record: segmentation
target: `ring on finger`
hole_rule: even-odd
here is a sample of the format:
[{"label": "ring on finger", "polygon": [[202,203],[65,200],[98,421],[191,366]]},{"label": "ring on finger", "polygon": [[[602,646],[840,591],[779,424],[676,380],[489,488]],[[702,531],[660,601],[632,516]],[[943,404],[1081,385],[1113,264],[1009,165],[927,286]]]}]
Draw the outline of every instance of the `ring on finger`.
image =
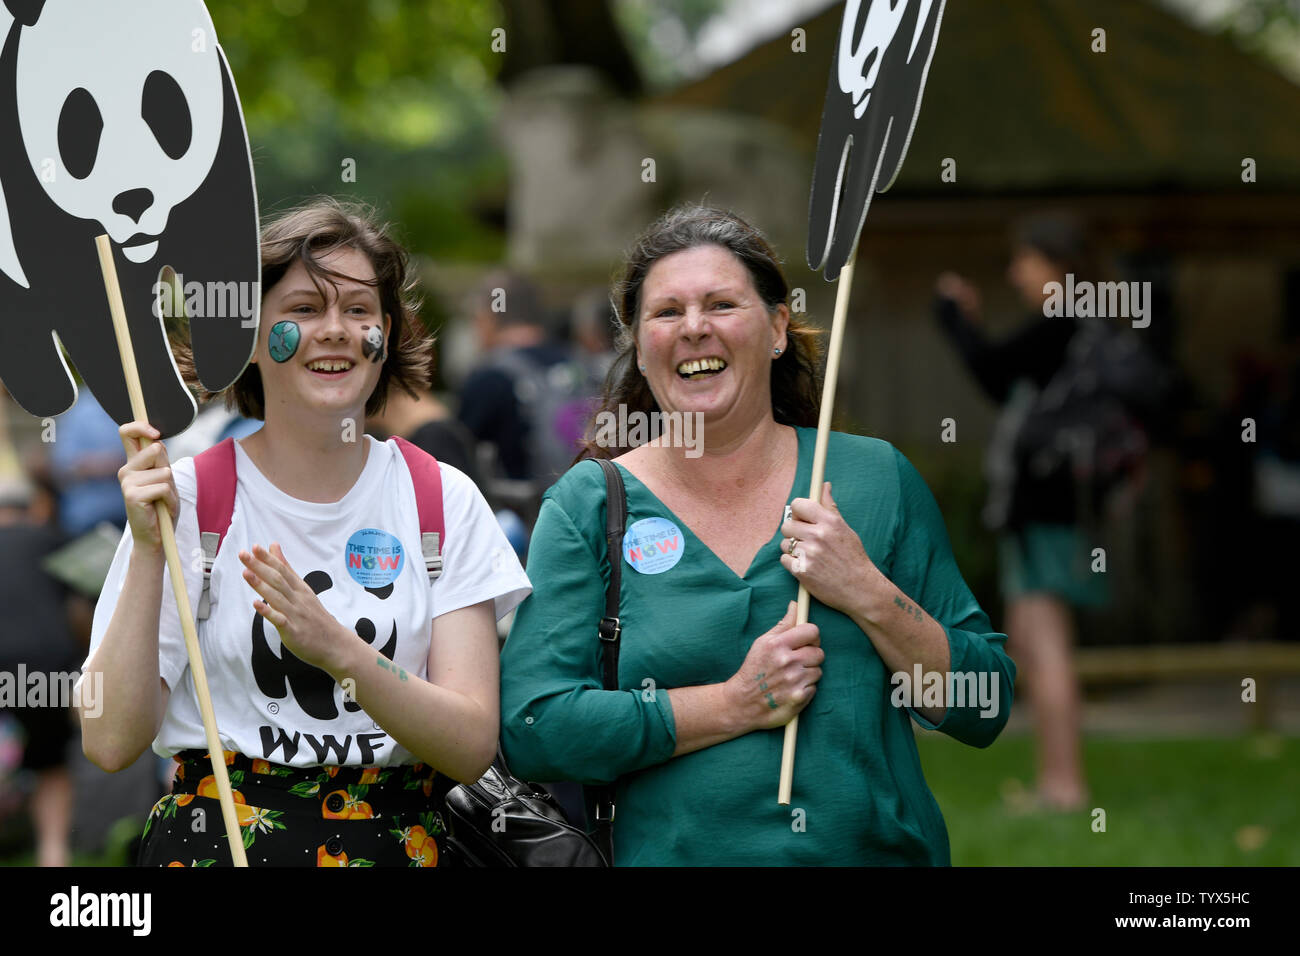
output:
[{"label": "ring on finger", "polygon": [[799,544],[799,539],[793,537],[790,538],[787,552],[790,556],[794,556],[795,547]]}]

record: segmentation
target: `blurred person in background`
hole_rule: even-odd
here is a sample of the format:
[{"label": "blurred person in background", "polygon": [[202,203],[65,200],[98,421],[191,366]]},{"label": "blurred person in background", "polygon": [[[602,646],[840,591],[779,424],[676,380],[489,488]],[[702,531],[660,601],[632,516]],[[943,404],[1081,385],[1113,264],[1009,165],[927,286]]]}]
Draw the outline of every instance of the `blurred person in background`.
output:
[{"label": "blurred person in background", "polygon": [[617,357],[615,338],[618,320],[605,288],[593,288],[579,295],[575,301],[571,316],[571,327],[572,339],[593,386],[592,391],[592,410],[599,404],[598,397],[603,383]]},{"label": "blurred person in background", "polygon": [[1279,351],[1267,402],[1259,421],[1258,449],[1254,461],[1254,502],[1260,526],[1257,553],[1260,565],[1260,599],[1274,608],[1273,635],[1275,639],[1300,640],[1300,617],[1293,602],[1283,599],[1293,580],[1295,565],[1292,550],[1300,539],[1300,322],[1289,331],[1289,339]]},{"label": "blurred person in background", "polygon": [[1075,609],[1103,605],[1108,599],[1104,576],[1090,573],[1090,543],[1082,527],[1081,491],[1069,466],[1039,474],[1027,462],[1048,449],[1046,440],[1037,447],[1026,447],[1025,428],[1045,392],[1069,365],[1070,348],[1081,332],[1081,322],[1074,317],[1045,315],[1046,284],[1064,281],[1067,274],[1095,279],[1086,237],[1079,222],[1063,214],[1048,214],[1027,219],[1016,228],[1007,276],[1029,314],[1011,333],[995,340],[984,331],[980,291],[965,279],[949,271],[937,279],[936,318],[983,391],[1002,408],[988,452],[989,495],[985,523],[1002,532],[999,547],[1001,589],[1006,608],[1007,648],[1027,686],[1038,743],[1037,805],[1065,811],[1082,807],[1088,795],[1081,752],[1081,693],[1072,658],[1076,634]]},{"label": "blurred person in background", "polygon": [[[0,630],[0,669],[9,688],[0,695],[0,709],[17,720],[22,729],[22,769],[35,775],[29,810],[36,837],[36,862],[40,867],[68,865],[74,792],[67,754],[75,732],[69,701],[60,698],[60,688],[72,686],[71,674],[77,669],[82,650],[74,633],[74,621],[87,618],[65,585],[42,568],[42,560],[66,543],[56,520],[56,490],[30,469],[23,469],[8,437],[0,408],[0,608],[4,608],[5,624]],[[31,677],[43,678],[44,693],[39,696]]]},{"label": "blurred person in background", "polygon": [[429,390],[422,388],[416,398],[403,392],[392,395],[382,412],[367,417],[367,428],[381,440],[396,436],[410,441],[434,457],[462,471],[482,490],[482,483],[477,467],[473,437],[442,402]]},{"label": "blurred person in background", "polygon": [[501,472],[508,479],[535,483],[537,498],[572,462],[579,451],[592,396],[587,373],[570,345],[556,340],[548,328],[538,289],[529,279],[515,273],[499,272],[488,275],[471,298],[473,328],[483,357],[464,382],[459,397],[459,418],[479,442],[488,442],[496,449]]},{"label": "blurred person in background", "polygon": [[184,431],[164,441],[169,458],[177,460],[199,454],[216,445],[228,437],[241,439],[260,429],[262,422],[245,417],[236,410],[226,408],[222,403],[209,401],[200,405],[194,422]]},{"label": "blurred person in background", "polygon": [[484,481],[475,447],[474,437],[468,430],[432,392],[421,389],[417,398],[402,392],[392,397],[382,412],[367,418],[367,429],[382,441],[394,436],[406,439],[437,459],[462,471],[482,493],[492,508],[498,523],[517,555],[522,559],[526,556],[529,536],[527,527],[516,512],[495,500],[492,485]]},{"label": "blurred person in background", "polygon": [[[1290,553],[1300,536],[1300,273],[1299,269],[1287,275],[1282,339],[1265,354],[1248,352],[1237,355],[1233,367],[1233,385],[1228,399],[1218,416],[1205,455],[1212,479],[1204,490],[1204,509],[1209,519],[1210,554],[1234,554],[1229,568],[1207,557],[1200,568],[1202,588],[1219,599],[1211,605],[1215,629],[1229,640],[1296,640],[1300,635],[1300,624],[1293,603],[1284,599],[1296,565]],[[1253,424],[1254,442],[1245,439]]]},{"label": "blurred person in background", "polygon": [[121,529],[125,526],[126,514],[116,474],[126,461],[126,455],[116,425],[84,385],[73,408],[56,418],[50,460],[53,476],[60,492],[59,511],[62,528],[68,536],[80,535],[106,520]]}]

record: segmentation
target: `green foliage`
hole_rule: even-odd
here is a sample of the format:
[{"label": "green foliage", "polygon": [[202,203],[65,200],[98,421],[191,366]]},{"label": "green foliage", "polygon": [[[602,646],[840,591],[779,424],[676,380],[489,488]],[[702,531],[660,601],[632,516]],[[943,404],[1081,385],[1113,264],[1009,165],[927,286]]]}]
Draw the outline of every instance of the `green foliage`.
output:
[{"label": "green foliage", "polygon": [[1296,81],[1300,83],[1300,0],[1235,0],[1217,17],[1215,28],[1229,35],[1246,51],[1267,58]]},{"label": "green foliage", "polygon": [[695,74],[700,66],[694,52],[695,43],[706,24],[726,6],[725,0],[612,0],[612,10],[641,72],[651,86],[662,88],[671,86]]},{"label": "green foliage", "polygon": [[[507,169],[490,133],[499,98],[494,82],[502,55],[492,52],[492,30],[504,22],[498,5],[490,0],[291,0],[213,0],[208,6],[238,85],[253,150],[260,199],[264,212],[282,209],[313,193],[327,193],[371,202],[401,224],[404,239],[417,251],[447,257],[493,257],[500,253],[502,236],[477,210],[504,206]],[[355,182],[344,181],[345,162],[355,165]]]}]

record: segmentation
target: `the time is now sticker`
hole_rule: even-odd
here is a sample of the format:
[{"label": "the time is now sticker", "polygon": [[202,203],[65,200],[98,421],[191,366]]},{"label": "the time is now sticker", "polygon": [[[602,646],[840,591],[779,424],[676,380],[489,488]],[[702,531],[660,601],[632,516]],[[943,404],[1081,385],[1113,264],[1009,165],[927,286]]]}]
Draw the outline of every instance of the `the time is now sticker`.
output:
[{"label": "the time is now sticker", "polygon": [[362,587],[372,588],[385,586],[395,581],[401,570],[403,555],[402,545],[396,537],[379,529],[368,528],[360,530],[351,535],[346,543],[345,560],[348,573]]},{"label": "the time is now sticker", "polygon": [[658,574],[668,571],[678,563],[683,555],[685,542],[681,530],[671,521],[661,517],[651,517],[636,522],[625,533],[622,545],[624,559],[634,570],[644,574]]}]

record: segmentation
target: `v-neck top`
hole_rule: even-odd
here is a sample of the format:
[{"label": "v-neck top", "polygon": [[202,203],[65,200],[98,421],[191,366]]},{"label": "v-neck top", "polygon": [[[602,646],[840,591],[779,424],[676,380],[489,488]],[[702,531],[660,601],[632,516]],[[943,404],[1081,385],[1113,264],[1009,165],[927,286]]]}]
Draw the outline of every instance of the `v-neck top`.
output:
[{"label": "v-neck top", "polygon": [[[668,689],[725,682],[740,668],[753,641],[776,625],[797,593],[798,583],[779,561],[781,513],[752,516],[774,531],[739,577],[633,475],[623,469],[628,511],[619,606],[622,629],[618,691],[603,691],[596,626],[603,614],[609,570],[605,554],[606,496],[603,472],[594,461],[574,466],[546,493],[532,537],[527,571],[535,589],[519,608],[502,655],[502,745],[513,772],[526,779],[616,783],[615,856],[616,865],[948,864],[951,856],[943,817],[924,779],[909,719],[979,748],[993,742],[1009,715],[1015,666],[958,571],[937,503],[915,468],[890,443],[832,432],[825,469],[841,513],[858,534],[868,556],[892,582],[943,626],[948,639],[951,671],[986,681],[997,702],[992,708],[972,694],[966,706],[949,708],[938,726],[894,702],[896,686],[868,636],[845,614],[812,600],[809,620],[818,626],[826,658],[817,693],[800,717],[791,806],[776,803],[783,730],[758,731],[675,758],[676,733]],[[797,472],[789,498],[807,497],[816,430],[799,428]]]},{"label": "v-neck top", "polygon": [[[744,582],[757,572],[768,557],[768,549],[779,549],[782,538],[780,529],[784,515],[778,511],[768,516],[755,515],[754,520],[770,525],[772,534],[753,556],[745,572],[738,575],[732,567],[701,541],[692,529],[683,521],[635,475],[624,466],[616,462],[626,487],[637,485],[639,498],[643,497],[652,506],[648,513],[662,516],[679,529],[685,541],[693,545],[692,554],[700,556],[698,560],[707,560],[715,563],[721,571]],[[795,498],[807,496],[811,478],[811,469],[816,431],[812,429],[796,429],[798,456],[795,475],[787,495],[786,504]],[[627,523],[629,527],[634,523],[630,516]],[[604,480],[601,474],[602,488]]]}]

